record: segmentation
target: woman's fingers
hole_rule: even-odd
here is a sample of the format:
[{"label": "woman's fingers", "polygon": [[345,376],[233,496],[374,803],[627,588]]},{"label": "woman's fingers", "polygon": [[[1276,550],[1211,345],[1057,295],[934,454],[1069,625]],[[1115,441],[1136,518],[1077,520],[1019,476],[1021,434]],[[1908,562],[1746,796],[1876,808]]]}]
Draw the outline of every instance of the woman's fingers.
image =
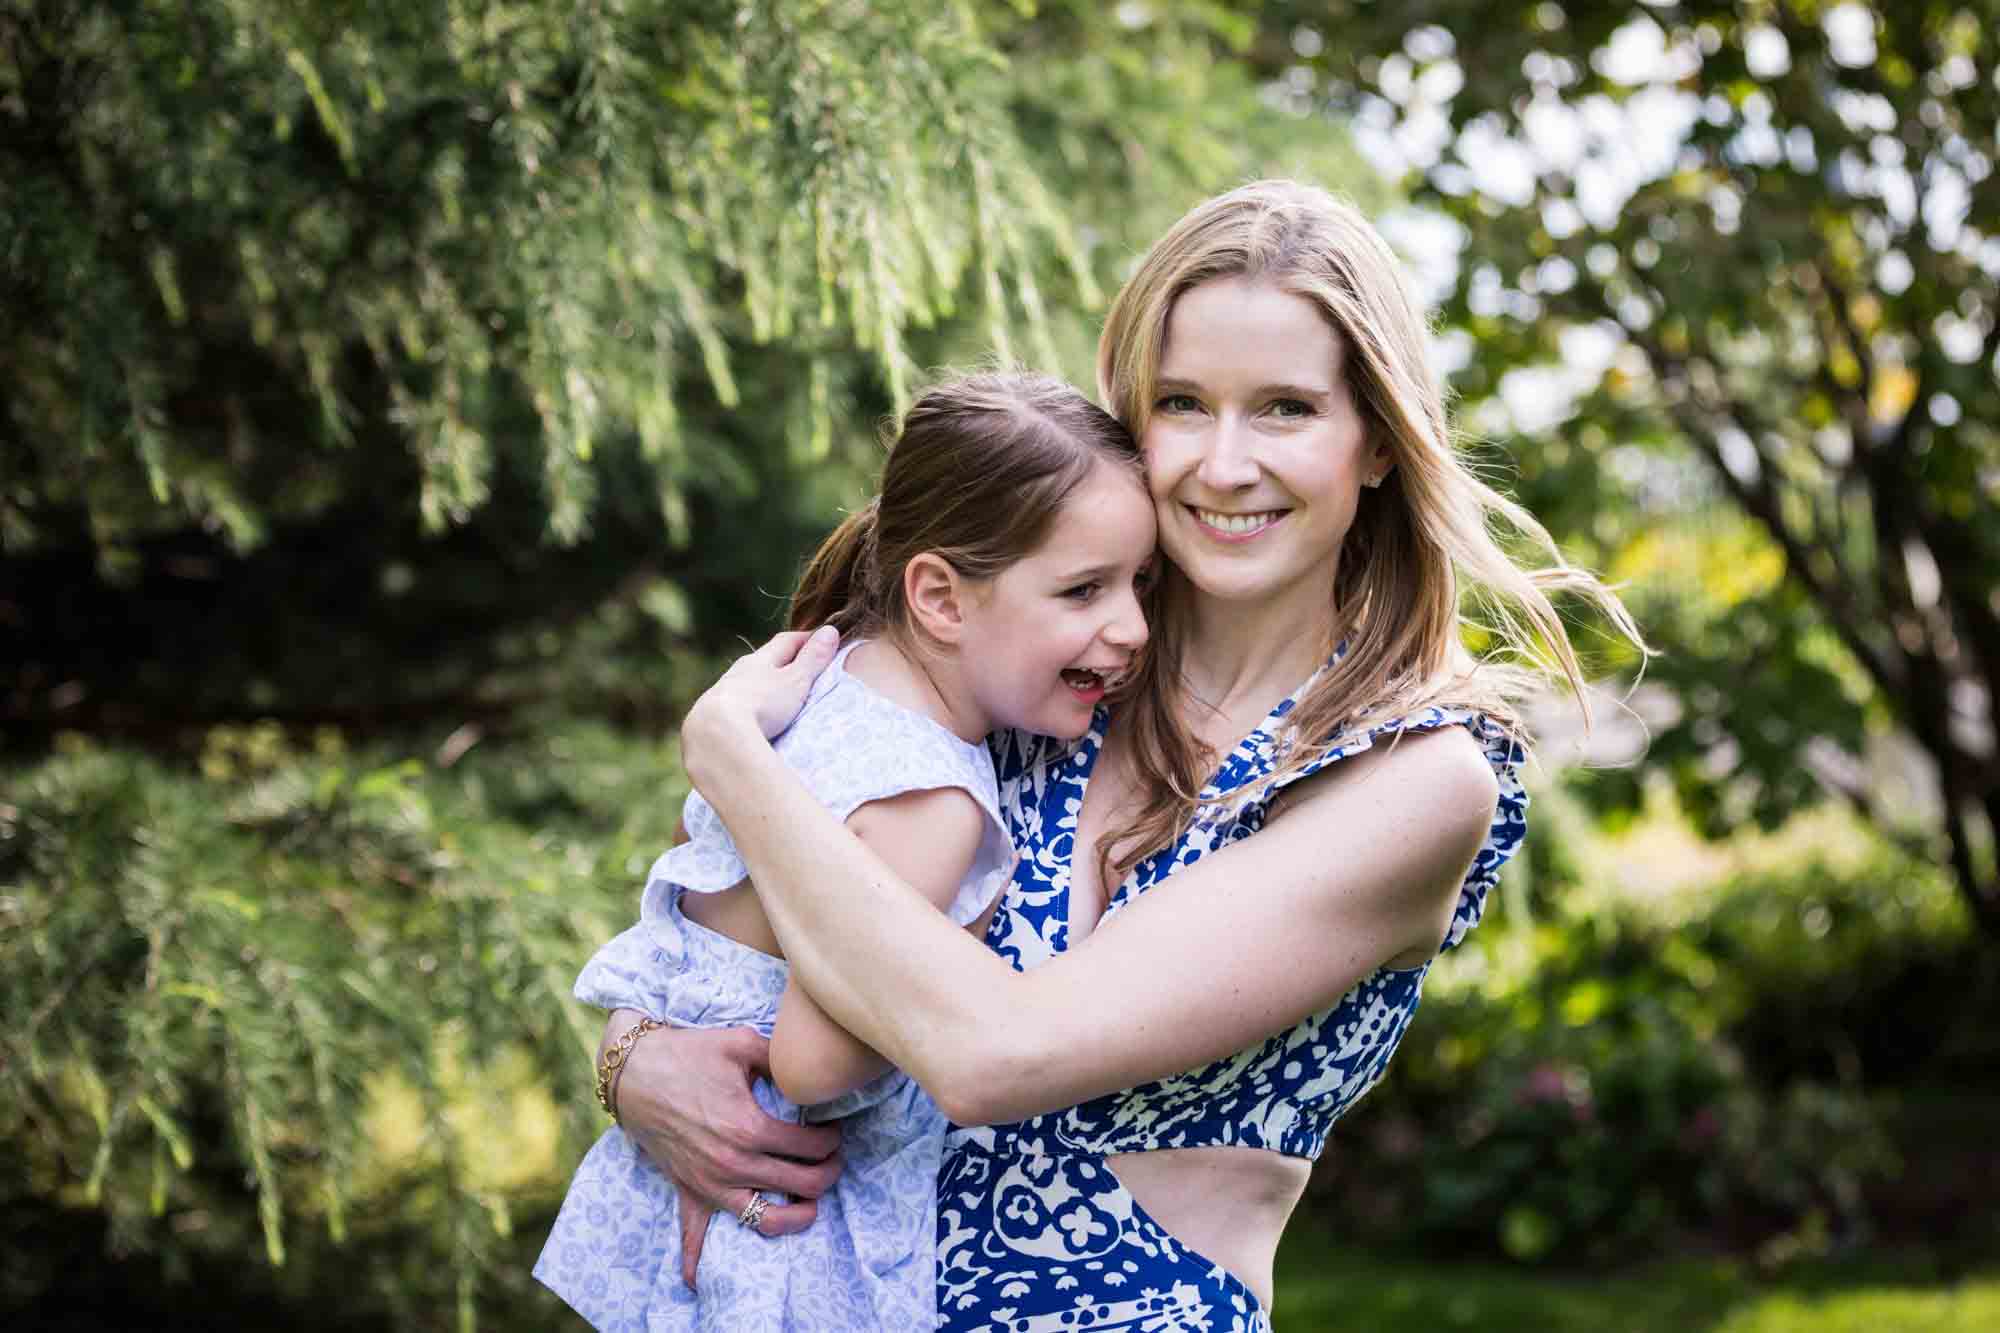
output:
[{"label": "woman's fingers", "polygon": [[[841,1145],[841,1133],[836,1125],[804,1125],[766,1116],[752,1122],[750,1134],[742,1146],[753,1152],[783,1156],[807,1163],[821,1163],[834,1158],[834,1175],[838,1174],[837,1154]],[[808,1192],[788,1188],[787,1192],[800,1193]]]},{"label": "woman's fingers", "polygon": [[799,649],[811,635],[806,631],[781,631],[750,652],[747,657],[767,662],[771,665],[780,667],[793,660]]},{"label": "woman's fingers", "polygon": [[815,1199],[829,1190],[841,1172],[842,1160],[837,1153],[817,1162],[796,1162],[788,1157],[751,1153],[731,1160],[730,1177],[733,1185],[745,1185],[808,1200]]},{"label": "woman's fingers", "polygon": [[[698,1290],[698,1268],[708,1229],[716,1211],[695,1200],[694,1193],[685,1182],[677,1182],[681,1235],[682,1279],[690,1291]],[[762,1237],[774,1238],[804,1231],[816,1218],[816,1204],[810,1201],[779,1204],[767,1199],[754,1228]],[[739,1225],[752,1198],[760,1196],[748,1189],[736,1189],[726,1196],[731,1202],[740,1204],[724,1225]]]},{"label": "woman's fingers", "polygon": [[819,674],[831,661],[839,645],[839,634],[832,626],[824,625],[807,634],[789,658],[786,669],[811,679]]},{"label": "woman's fingers", "polygon": [[697,1271],[709,1221],[713,1215],[713,1210],[695,1200],[686,1182],[676,1181],[681,1235],[682,1276],[684,1284],[690,1291],[697,1290]]},{"label": "woman's fingers", "polygon": [[757,1229],[761,1235],[772,1238],[799,1232],[810,1226],[816,1217],[817,1205],[811,1199],[787,1204],[768,1203]]},{"label": "woman's fingers", "polygon": [[795,631],[782,632],[737,661],[691,708],[689,721],[706,708],[718,707],[750,717],[764,736],[773,738],[787,728],[803,705],[814,680],[830,664],[839,644],[839,635],[828,625],[807,634]]},{"label": "woman's fingers", "polygon": [[809,675],[816,675],[831,659],[839,641],[838,632],[831,626],[822,626],[812,631],[781,631],[748,655],[780,669],[795,666],[806,669]]}]

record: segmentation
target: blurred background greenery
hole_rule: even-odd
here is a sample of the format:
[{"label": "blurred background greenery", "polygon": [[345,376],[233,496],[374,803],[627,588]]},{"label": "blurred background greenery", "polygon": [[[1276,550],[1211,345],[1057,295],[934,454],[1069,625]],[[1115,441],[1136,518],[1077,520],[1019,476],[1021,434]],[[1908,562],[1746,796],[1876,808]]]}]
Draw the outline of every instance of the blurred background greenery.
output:
[{"label": "blurred background greenery", "polygon": [[1337,1133],[1282,1256],[1279,1319],[1301,1328],[1968,1329],[2000,1325],[2000,1076],[1995,685],[2000,669],[2000,203],[2000,6],[1990,1],[1635,3],[773,0],[405,0],[0,0],[0,1005],[0,1307],[11,1327],[549,1328],[567,1316],[525,1277],[569,1169],[598,1126],[587,1084],[596,1017],[566,996],[589,948],[623,922],[684,795],[672,722],[728,652],[773,626],[801,554],[871,487],[881,424],[931,367],[1004,354],[1088,380],[1096,322],[1135,254],[1191,202],[1256,174],[1301,174],[1355,197],[1411,259],[1475,461],[1543,516],[1575,559],[1617,577],[1663,655],[1645,670],[1586,623],[1597,729],[1549,705],[1530,842],[1483,928],[1440,968],[1394,1071]]}]

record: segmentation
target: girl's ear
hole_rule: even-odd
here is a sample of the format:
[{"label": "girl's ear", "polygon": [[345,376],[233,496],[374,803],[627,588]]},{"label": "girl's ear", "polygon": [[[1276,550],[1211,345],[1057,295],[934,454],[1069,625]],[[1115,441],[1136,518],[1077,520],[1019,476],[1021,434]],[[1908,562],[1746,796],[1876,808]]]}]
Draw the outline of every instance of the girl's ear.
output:
[{"label": "girl's ear", "polygon": [[917,629],[940,643],[954,646],[963,636],[968,611],[967,598],[969,584],[951,565],[935,552],[924,552],[912,558],[905,566],[903,580],[905,602]]}]

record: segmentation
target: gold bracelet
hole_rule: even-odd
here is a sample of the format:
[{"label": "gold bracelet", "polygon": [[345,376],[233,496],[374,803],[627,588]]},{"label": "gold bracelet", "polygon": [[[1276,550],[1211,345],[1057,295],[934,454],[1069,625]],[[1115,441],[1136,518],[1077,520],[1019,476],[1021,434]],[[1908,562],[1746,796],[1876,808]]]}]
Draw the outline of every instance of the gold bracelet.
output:
[{"label": "gold bracelet", "polygon": [[649,1032],[661,1029],[667,1025],[650,1017],[645,1017],[624,1032],[601,1056],[597,1067],[596,1094],[600,1105],[614,1120],[618,1119],[614,1096],[615,1082],[622,1077],[622,1069],[639,1038]]}]

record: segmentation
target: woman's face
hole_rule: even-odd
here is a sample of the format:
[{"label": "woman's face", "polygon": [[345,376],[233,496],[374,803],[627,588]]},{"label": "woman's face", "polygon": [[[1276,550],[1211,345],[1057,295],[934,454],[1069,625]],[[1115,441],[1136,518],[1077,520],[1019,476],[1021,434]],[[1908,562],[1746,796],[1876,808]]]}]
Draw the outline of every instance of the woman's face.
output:
[{"label": "woman's face", "polygon": [[1302,629],[1327,616],[1336,557],[1353,519],[1362,483],[1389,470],[1388,449],[1371,441],[1343,374],[1345,347],[1314,303],[1264,282],[1231,277],[1209,280],[1178,297],[1169,314],[1156,402],[1141,441],[1158,518],[1160,547],[1203,595],[1235,603],[1298,606]]}]

